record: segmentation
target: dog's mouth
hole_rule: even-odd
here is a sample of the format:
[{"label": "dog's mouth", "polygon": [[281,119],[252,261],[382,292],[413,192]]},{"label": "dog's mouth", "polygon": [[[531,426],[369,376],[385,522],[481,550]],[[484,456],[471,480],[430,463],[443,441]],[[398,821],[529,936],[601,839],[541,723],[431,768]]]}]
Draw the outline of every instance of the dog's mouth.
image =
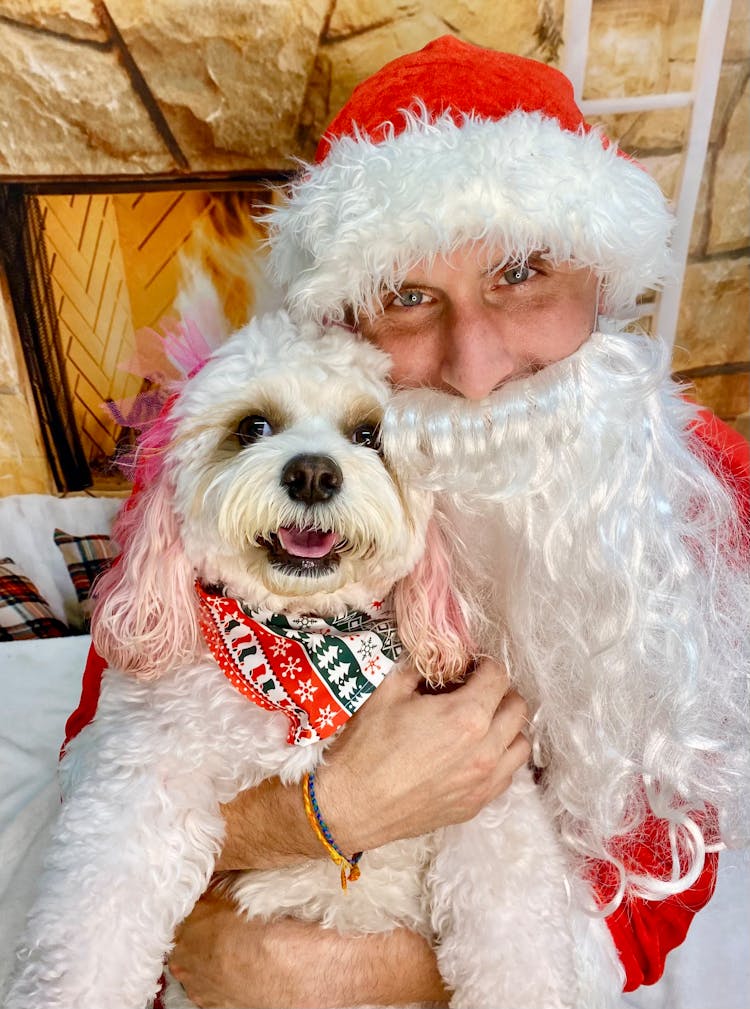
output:
[{"label": "dog's mouth", "polygon": [[266,550],[271,564],[287,574],[318,577],[332,571],[340,562],[340,549],[344,543],[343,538],[333,531],[322,531],[307,527],[288,526],[280,528],[267,539],[262,539],[258,541]]}]

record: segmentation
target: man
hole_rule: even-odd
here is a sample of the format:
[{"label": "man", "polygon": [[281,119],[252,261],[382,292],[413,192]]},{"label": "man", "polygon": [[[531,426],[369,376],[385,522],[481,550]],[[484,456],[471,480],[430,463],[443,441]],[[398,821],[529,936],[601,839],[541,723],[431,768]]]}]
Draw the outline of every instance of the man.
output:
[{"label": "man", "polygon": [[[668,272],[670,216],[658,187],[643,170],[584,124],[567,80],[549,67],[444,38],[389,65],[358,88],[321,143],[316,163],[295,182],[288,202],[272,214],[271,265],[295,315],[345,321],[392,355],[396,396],[385,434],[396,448],[397,462],[448,494],[444,504],[483,590],[503,665],[485,659],[451,695],[423,696],[409,670],[386,680],[336,744],[319,776],[318,799],[337,845],[348,854],[468,818],[503,790],[528,755],[527,728],[544,793],[590,897],[607,915],[598,950],[627,990],[659,978],[667,951],[682,941],[693,913],[711,897],[719,843],[739,838],[740,782],[747,779],[747,544],[729,484],[744,473],[746,449],[714,420],[693,431],[697,414],[669,387],[667,354],[659,342],[625,334],[616,320],[634,316],[636,298]],[[404,930],[365,939],[346,937],[301,922],[244,923],[215,895],[202,901],[182,930],[170,965],[202,1006],[391,1004],[448,999],[429,945]],[[306,821],[297,792],[272,782],[228,806],[223,868],[276,866],[325,855]]]}]

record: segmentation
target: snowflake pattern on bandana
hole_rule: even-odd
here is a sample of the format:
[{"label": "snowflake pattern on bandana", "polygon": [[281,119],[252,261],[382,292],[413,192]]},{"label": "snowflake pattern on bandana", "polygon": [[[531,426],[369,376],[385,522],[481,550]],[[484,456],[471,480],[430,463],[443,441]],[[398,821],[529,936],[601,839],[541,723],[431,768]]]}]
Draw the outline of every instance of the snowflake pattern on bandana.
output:
[{"label": "snowflake pattern on bandana", "polygon": [[270,711],[282,711],[290,721],[288,744],[307,745],[329,737],[357,711],[391,670],[402,650],[393,618],[382,610],[382,602],[372,603],[371,612],[349,611],[338,617],[328,619],[309,615],[294,617],[246,607],[238,600],[209,592],[196,582],[203,636],[217,663],[233,685],[256,704]]}]

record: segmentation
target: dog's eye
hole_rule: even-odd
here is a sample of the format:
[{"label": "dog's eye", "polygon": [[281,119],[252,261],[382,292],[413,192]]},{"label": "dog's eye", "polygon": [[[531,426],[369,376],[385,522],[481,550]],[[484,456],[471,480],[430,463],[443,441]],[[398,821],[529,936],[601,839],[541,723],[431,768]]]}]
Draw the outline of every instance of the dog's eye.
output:
[{"label": "dog's eye", "polygon": [[242,445],[250,445],[262,438],[273,434],[273,430],[270,424],[265,417],[258,415],[250,415],[241,419],[238,423],[235,431],[235,435]]},{"label": "dog's eye", "polygon": [[351,436],[351,441],[355,444],[370,448],[377,449],[379,446],[379,427],[375,424],[363,424],[353,430]]}]

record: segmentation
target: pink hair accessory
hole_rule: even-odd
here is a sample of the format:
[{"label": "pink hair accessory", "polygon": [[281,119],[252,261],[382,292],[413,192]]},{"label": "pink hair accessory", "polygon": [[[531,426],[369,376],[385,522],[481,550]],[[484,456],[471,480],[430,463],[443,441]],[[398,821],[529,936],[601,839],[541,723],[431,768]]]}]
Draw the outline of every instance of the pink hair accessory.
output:
[{"label": "pink hair accessory", "polygon": [[147,484],[160,469],[159,458],[170,437],[172,425],[168,423],[169,407],[182,387],[203,368],[215,348],[192,319],[179,320],[172,317],[162,317],[156,328],[144,327],[135,332],[136,351],[131,357],[117,367],[142,379],[148,386],[134,396],[106,402],[104,407],[121,427],[138,432],[137,444],[129,446],[117,454],[116,464],[128,479]]}]

